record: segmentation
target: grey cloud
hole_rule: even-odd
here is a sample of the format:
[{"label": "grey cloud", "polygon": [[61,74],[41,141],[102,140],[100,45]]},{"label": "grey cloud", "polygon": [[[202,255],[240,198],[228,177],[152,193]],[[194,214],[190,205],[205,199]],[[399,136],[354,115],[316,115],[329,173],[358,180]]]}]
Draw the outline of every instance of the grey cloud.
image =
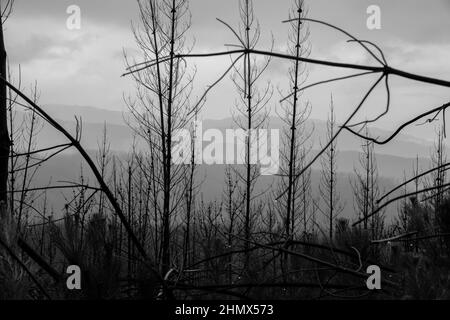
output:
[{"label": "grey cloud", "polygon": [[[66,57],[66,55],[83,49],[83,46],[88,44],[91,40],[91,36],[81,36],[75,39],[67,40],[69,39],[51,37],[43,34],[32,33],[25,41],[18,45],[12,46],[8,48],[10,60],[13,63],[18,63],[23,64],[39,59],[61,59]],[[51,50],[55,48],[64,49],[59,53]]]},{"label": "grey cloud", "polygon": [[77,5],[81,8],[82,19],[86,19],[87,23],[109,24],[122,25],[129,28],[129,21],[136,16],[137,10],[137,6],[136,1],[124,0],[41,0],[37,1],[23,0],[16,0],[13,15],[30,18],[39,18],[43,17],[61,21],[65,21],[69,15],[65,12],[70,5]]}]

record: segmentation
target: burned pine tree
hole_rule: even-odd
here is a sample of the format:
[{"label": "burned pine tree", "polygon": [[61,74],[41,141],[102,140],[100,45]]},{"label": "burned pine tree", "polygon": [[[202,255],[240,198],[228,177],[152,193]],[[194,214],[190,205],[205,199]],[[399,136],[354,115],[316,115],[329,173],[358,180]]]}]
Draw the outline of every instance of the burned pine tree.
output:
[{"label": "burned pine tree", "polygon": [[[371,215],[378,210],[378,203],[377,201],[381,194],[378,181],[379,177],[376,156],[374,150],[374,143],[368,140],[364,140],[361,145],[362,153],[360,153],[359,160],[360,169],[355,169],[356,176],[351,183],[354,196],[354,206],[359,216],[359,220],[363,220],[363,229],[367,236],[371,235],[371,238],[376,239],[383,233],[384,225],[384,210],[382,210],[375,215]],[[368,129],[366,126],[366,135],[368,135]]]},{"label": "burned pine tree", "polygon": [[[8,175],[8,170],[10,146],[10,140],[8,130],[7,110],[8,106],[8,100],[7,87],[6,83],[2,81],[0,84],[0,205],[6,206],[8,197],[7,193]],[[14,1],[8,0],[3,7],[0,4],[0,77],[6,80],[8,79],[7,68],[7,54],[5,45],[4,30],[4,25],[6,21],[11,13]]]},{"label": "burned pine tree", "polygon": [[[313,129],[307,122],[311,111],[310,101],[301,101],[303,93],[300,89],[307,79],[308,74],[307,65],[297,59],[292,61],[288,72],[289,80],[289,89],[287,97],[282,99],[281,106],[282,111],[279,115],[286,127],[283,131],[280,174],[282,178],[279,184],[279,191],[286,189],[288,191],[277,202],[278,210],[284,221],[285,235],[288,240],[294,238],[297,226],[303,219],[302,231],[305,236],[308,232],[307,225],[311,204],[310,189],[311,171],[307,170],[299,179],[293,179],[306,163],[306,156],[312,148],[309,142]],[[310,45],[308,41],[309,31],[307,25],[300,20],[306,16],[306,11],[304,1],[296,0],[290,14],[290,18],[298,18],[289,23],[289,31],[288,54],[298,58],[308,57],[310,52]]]},{"label": "burned pine tree", "polygon": [[186,167],[174,165],[172,157],[174,134],[177,130],[187,127],[193,114],[193,110],[189,102],[189,96],[192,89],[191,85],[193,80],[185,63],[174,56],[176,54],[189,52],[185,35],[190,26],[190,19],[187,0],[159,1],[149,1],[139,1],[140,25],[133,27],[134,37],[143,58],[152,60],[156,63],[155,68],[148,68],[132,73],[136,86],[136,99],[129,98],[127,102],[132,118],[130,124],[139,137],[143,139],[148,149],[147,154],[146,173],[147,179],[153,189],[149,196],[155,197],[152,202],[155,221],[160,221],[155,226],[155,231],[160,233],[159,239],[160,257],[157,257],[162,274],[166,274],[171,267],[171,241],[172,227],[176,220],[181,218],[180,205],[186,194],[182,182]]},{"label": "burned pine tree", "polygon": [[[238,127],[246,132],[245,137],[245,155],[236,155],[244,158],[245,173],[237,173],[243,186],[239,188],[242,198],[242,210],[239,210],[243,213],[242,224],[245,251],[244,258],[244,270],[248,269],[250,258],[248,250],[252,236],[252,230],[257,211],[256,209],[254,188],[260,175],[260,168],[256,165],[258,137],[256,130],[264,127],[267,119],[267,110],[266,106],[271,99],[273,91],[269,82],[262,90],[257,86],[257,81],[262,75],[269,65],[270,61],[270,57],[264,58],[263,63],[258,63],[257,57],[249,52],[243,54],[241,67],[235,66],[232,78],[234,84],[239,95],[239,99],[236,106],[237,111],[237,115],[234,119]],[[252,0],[239,0],[240,12],[240,26],[239,30],[236,34],[243,48],[254,49],[260,40],[261,30],[254,11],[254,5]]]},{"label": "burned pine tree", "polygon": [[[448,193],[448,188],[443,187],[447,181],[446,168],[442,166],[447,162],[445,143],[444,145],[444,132],[445,128],[439,127],[436,137],[434,148],[431,154],[431,162],[432,168],[439,168],[431,175],[431,182],[426,183],[434,188],[433,189],[428,197],[431,202],[432,206],[434,210],[434,220],[437,222],[441,214],[440,210],[442,209],[441,205],[446,197]],[[442,116],[445,117],[445,114]]]},{"label": "burned pine tree", "polygon": [[[333,229],[335,222],[339,215],[343,211],[343,207],[337,189],[337,141],[334,141],[326,150],[321,160],[321,178],[319,188],[320,195],[323,203],[323,209],[319,209],[325,217],[327,221],[329,233],[329,239],[332,243],[334,234]],[[333,97],[331,97],[329,116],[327,122],[327,140],[330,140],[333,136],[336,129],[336,124]]]}]

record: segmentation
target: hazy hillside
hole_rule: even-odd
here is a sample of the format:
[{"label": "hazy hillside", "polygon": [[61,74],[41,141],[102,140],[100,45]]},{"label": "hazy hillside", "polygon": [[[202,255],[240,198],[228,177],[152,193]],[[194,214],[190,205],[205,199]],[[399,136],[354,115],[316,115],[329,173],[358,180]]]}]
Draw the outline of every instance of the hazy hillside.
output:
[{"label": "hazy hillside", "polygon": [[[66,154],[68,153],[50,159],[48,163],[40,168],[37,175],[35,176],[33,185],[36,187],[50,184],[57,185],[65,184],[63,181],[79,181],[82,167],[83,169],[83,177],[87,182],[95,183],[95,179],[87,168],[83,163],[81,157],[76,154]],[[353,191],[350,184],[350,180],[354,179],[353,166],[354,159],[358,156],[358,152],[341,152],[338,159],[338,167],[340,170],[337,179],[337,186],[344,209],[341,215],[352,219],[355,215],[353,205]],[[223,190],[224,192],[225,166],[221,165],[203,165],[198,168],[197,180],[203,182],[200,189],[199,198],[202,197],[206,201],[220,200]],[[412,163],[413,159],[402,158],[385,155],[378,155],[379,163],[379,168],[386,168],[379,180],[381,191],[388,191],[397,183],[401,181],[401,176],[395,173],[402,173],[402,164]],[[48,195],[57,216],[61,213],[66,202],[65,195],[69,195],[68,191],[49,191]],[[319,201],[319,197],[318,188],[320,180],[320,169],[318,165],[314,165],[311,179],[312,191],[312,195],[315,201]],[[256,192],[264,190],[269,186],[277,184],[277,178],[273,176],[262,176],[259,181],[256,187]],[[396,212],[396,206],[392,205],[388,211],[390,215]],[[95,152],[91,152],[91,157],[96,158]],[[124,159],[126,156],[122,154],[118,157]]]},{"label": "hazy hillside", "polygon": [[[123,155],[128,152],[133,140],[133,134],[129,127],[125,125],[124,120],[127,116],[120,112],[104,110],[91,107],[61,106],[45,106],[48,112],[56,118],[62,120],[62,125],[73,132],[75,127],[74,114],[83,118],[83,132],[82,145],[94,155],[103,136],[104,125],[106,125],[108,140],[112,152]],[[420,155],[419,166],[424,169],[430,166],[428,156],[432,146],[428,141],[405,135],[399,135],[395,143],[376,148],[381,190],[387,190],[403,179],[404,175],[410,176],[416,155]],[[338,176],[338,190],[345,205],[344,216],[350,217],[354,215],[352,190],[349,182],[354,176],[354,171],[358,166],[358,160],[361,141],[353,136],[345,132],[339,137],[338,144],[339,151],[337,160]],[[41,168],[34,181],[35,186],[47,185],[51,179],[53,185],[59,181],[75,180],[79,177],[82,164],[81,157],[68,151],[50,160],[46,165]],[[224,172],[226,166],[220,165],[207,166],[203,164],[199,169],[199,179],[204,181],[201,189],[201,193],[205,200],[219,199],[223,190]],[[325,141],[326,125],[325,121],[310,120],[307,126],[314,127],[313,146],[311,151],[314,155],[319,149],[320,141]],[[47,125],[39,133],[38,146],[42,147],[61,143],[65,140]],[[226,129],[235,127],[232,118],[220,120],[203,120],[203,130],[214,128],[222,131]],[[318,186],[320,179],[320,161],[313,164],[312,187],[314,200],[318,198]],[[64,197],[65,191],[51,192],[52,201],[56,214],[64,207]],[[263,176],[260,181],[260,190],[265,186],[276,183],[275,177]],[[270,118],[270,128],[282,129],[282,123],[279,119]],[[373,127],[372,132],[373,136],[386,136],[390,133]],[[87,169],[84,172],[84,178],[94,181],[93,177]],[[17,124],[24,116],[20,112],[16,117]],[[395,205],[389,212],[395,212]]]},{"label": "hazy hillside", "polygon": [[[113,111],[91,107],[60,105],[44,105],[46,111],[57,119],[62,120],[65,127],[73,130],[75,126],[74,119],[75,115],[81,117],[83,121],[83,137],[89,137],[89,139],[83,139],[83,145],[88,149],[97,149],[97,141],[101,139],[104,123],[106,125],[112,150],[127,152],[133,140],[133,136],[132,132],[125,122],[131,120],[129,114],[117,111]],[[386,145],[376,147],[376,152],[400,157],[413,158],[417,155],[420,157],[428,157],[433,144],[425,139],[409,135],[399,134],[393,142]],[[308,121],[307,126],[315,129],[312,138],[315,147],[326,141],[326,122],[321,120],[315,120],[313,119]],[[338,143],[338,147],[341,151],[348,150],[359,151],[361,140],[348,132],[344,132],[339,136]],[[202,121],[203,131],[212,128],[222,130],[234,128],[237,127],[231,118],[217,120],[212,120],[206,119]],[[371,135],[380,138],[391,136],[391,132],[376,128],[371,128]],[[269,123],[269,128],[273,128],[282,129],[283,123],[279,118],[271,117]],[[43,130],[44,140],[48,142],[59,141],[56,135],[51,131]]]}]

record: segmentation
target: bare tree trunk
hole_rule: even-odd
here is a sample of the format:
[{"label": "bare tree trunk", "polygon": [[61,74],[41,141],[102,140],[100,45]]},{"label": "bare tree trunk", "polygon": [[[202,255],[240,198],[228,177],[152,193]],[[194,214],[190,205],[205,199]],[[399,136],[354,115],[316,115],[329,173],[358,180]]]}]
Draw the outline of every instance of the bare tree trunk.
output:
[{"label": "bare tree trunk", "polygon": [[172,0],[171,32],[170,39],[170,52],[169,75],[169,83],[167,119],[168,124],[166,140],[167,145],[166,152],[167,152],[165,168],[164,187],[163,228],[163,241],[162,264],[162,269],[164,275],[170,269],[170,226],[171,180],[171,172],[172,166],[171,162],[172,130],[172,110],[174,86],[174,56],[175,54],[174,49],[175,39],[176,17],[177,8],[175,0]]},{"label": "bare tree trunk", "polygon": [[195,117],[191,137],[192,135],[191,150],[191,156],[189,168],[188,173],[186,193],[186,226],[184,239],[183,268],[190,263],[189,261],[191,256],[189,252],[191,248],[191,229],[193,206],[195,211],[194,196],[195,173],[196,169],[195,162],[196,157],[195,151],[196,147],[195,143],[196,131],[196,122],[197,117]]},{"label": "bare tree trunk", "polygon": [[[329,230],[329,235],[330,243],[333,239],[334,233],[333,226],[334,222],[339,214],[342,212],[343,208],[339,200],[339,196],[337,192],[337,172],[336,168],[337,154],[337,144],[335,140],[325,152],[322,161],[321,179],[319,189],[320,195],[324,203],[324,209],[321,210],[328,220]],[[331,140],[335,133],[336,124],[333,98],[331,95],[330,108],[330,115],[327,122],[327,139]]]},{"label": "bare tree trunk", "polygon": [[[249,246],[252,233],[252,225],[255,214],[251,204],[255,201],[253,191],[254,187],[257,182],[259,175],[255,160],[257,159],[255,143],[257,143],[257,135],[256,130],[262,127],[267,117],[267,113],[265,107],[272,95],[272,91],[269,84],[263,92],[261,92],[255,82],[268,66],[270,60],[268,57],[265,62],[259,65],[250,52],[246,52],[243,57],[243,67],[235,69],[236,73],[231,77],[240,95],[240,103],[238,106],[238,112],[242,115],[242,119],[235,118],[237,125],[246,132],[244,169],[245,173],[240,176],[243,185],[242,202],[244,245],[245,250],[244,257],[244,269],[248,271],[250,257]],[[256,19],[252,0],[240,0],[240,7],[241,27],[239,39],[242,44],[250,50],[254,48],[259,41],[260,33],[260,29]]]},{"label": "bare tree trunk", "polygon": [[[10,143],[7,122],[7,87],[6,83],[2,81],[0,85],[0,203],[4,201],[5,205],[7,201],[7,187],[8,171],[9,149]],[[0,75],[3,79],[7,79],[7,55],[5,47],[3,28],[3,15],[0,19]],[[0,8],[1,13],[2,8]]]}]

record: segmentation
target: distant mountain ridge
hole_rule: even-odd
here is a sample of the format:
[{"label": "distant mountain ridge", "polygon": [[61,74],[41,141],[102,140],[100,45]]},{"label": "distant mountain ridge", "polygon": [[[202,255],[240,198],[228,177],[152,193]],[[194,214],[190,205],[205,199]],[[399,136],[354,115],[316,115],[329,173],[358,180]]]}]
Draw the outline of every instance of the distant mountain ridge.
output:
[{"label": "distant mountain ridge", "polygon": [[54,104],[43,105],[44,110],[54,117],[61,120],[66,121],[73,121],[75,116],[80,116],[85,123],[99,123],[103,124],[105,122],[112,125],[124,125],[124,113],[120,111],[116,111],[110,110],[89,106],[64,105]]},{"label": "distant mountain ridge", "polygon": [[[62,120],[65,127],[69,129],[75,128],[74,116],[80,116],[83,122],[83,140],[84,146],[88,149],[97,149],[98,140],[103,136],[103,129],[105,124],[110,137],[111,149],[116,151],[127,152],[133,140],[133,133],[126,123],[127,120],[133,123],[129,113],[109,110],[86,106],[75,106],[50,104],[44,105],[44,109],[51,115],[57,119]],[[399,134],[396,138],[386,145],[380,146],[376,146],[376,153],[391,155],[399,157],[414,158],[418,156],[422,158],[428,158],[433,145],[430,141],[410,135],[403,134]],[[321,144],[325,143],[326,139],[326,121],[311,119],[306,122],[308,127],[314,127],[314,133],[312,137],[313,148],[317,150]],[[342,151],[360,151],[361,140],[348,132],[344,130],[338,138],[338,148]],[[222,131],[237,127],[231,118],[224,118],[226,119],[216,120],[206,119],[202,121],[204,131],[210,128],[218,129]],[[371,128],[370,135],[381,139],[390,136],[392,132],[376,128]],[[273,117],[269,117],[269,128],[275,128],[280,129],[284,127],[284,123],[279,118]],[[53,134],[47,134],[45,140],[51,141],[57,139]]]}]

